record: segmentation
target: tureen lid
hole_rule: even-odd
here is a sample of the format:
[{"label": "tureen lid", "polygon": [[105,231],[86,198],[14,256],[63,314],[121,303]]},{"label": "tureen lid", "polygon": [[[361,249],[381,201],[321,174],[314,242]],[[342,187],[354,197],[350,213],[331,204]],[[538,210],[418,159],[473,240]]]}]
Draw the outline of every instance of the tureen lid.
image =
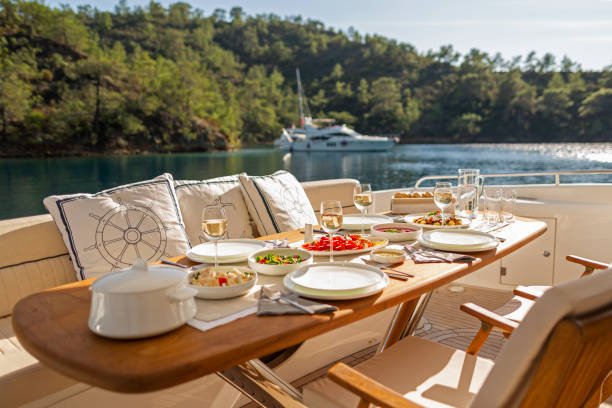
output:
[{"label": "tureen lid", "polygon": [[132,267],[106,275],[96,280],[92,285],[92,290],[97,292],[122,294],[148,292],[171,287],[181,283],[187,279],[187,274],[183,271],[176,268],[165,266],[148,266],[144,260],[138,260]]}]

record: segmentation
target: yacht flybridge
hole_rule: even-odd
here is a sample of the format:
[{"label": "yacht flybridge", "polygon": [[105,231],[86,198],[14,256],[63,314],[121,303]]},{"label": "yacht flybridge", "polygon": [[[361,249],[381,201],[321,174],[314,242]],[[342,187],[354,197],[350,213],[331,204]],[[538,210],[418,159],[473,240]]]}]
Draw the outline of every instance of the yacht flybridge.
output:
[{"label": "yacht flybridge", "polygon": [[[261,360],[246,360],[243,366],[262,381],[252,388],[252,396],[268,407],[301,407],[344,406],[345,392],[329,394],[317,378],[326,374],[328,365],[341,360],[350,365],[359,365],[385,354],[380,348],[392,333],[384,330],[407,309],[391,307],[383,310],[381,305],[394,299],[329,301],[343,309],[336,315],[327,317],[295,316],[245,316],[227,325],[203,332],[184,327],[169,334],[141,340],[101,340],[89,332],[84,339],[69,335],[68,329],[85,327],[91,294],[82,283],[75,283],[75,270],[61,236],[50,214],[0,221],[0,400],[3,407],[23,406],[71,407],[92,405],[144,407],[162,404],[168,407],[240,407],[254,405],[233,386],[249,384],[250,379],[241,377],[229,361],[239,352],[249,357],[267,355]],[[493,258],[490,251],[474,255],[488,261],[487,265],[456,280],[451,268],[462,268],[461,264],[434,264],[426,276],[430,282],[436,270],[450,268],[444,280],[450,285],[427,289],[411,319],[414,324],[402,332],[415,346],[409,352],[432,342],[458,353],[467,346],[481,327],[479,321],[459,311],[458,304],[474,301],[493,310],[512,299],[512,290],[519,285],[550,285],[579,280],[582,269],[564,260],[567,255],[575,254],[609,264],[612,260],[612,170],[484,175],[486,189],[511,188],[518,195],[514,214],[521,217],[493,233],[507,240],[500,248],[509,254]],[[423,406],[431,406],[429,398],[444,395],[446,404],[468,405],[487,375],[476,379],[474,366],[455,367],[429,357],[424,353],[419,363],[398,366],[388,372],[396,379],[423,377],[423,387],[410,388],[406,395],[420,393]],[[357,211],[351,205],[355,180],[338,179],[301,183],[312,206],[328,198],[340,199],[347,214]],[[425,177],[411,187],[373,192],[372,214],[388,212],[395,192],[429,191],[435,180],[457,178],[449,175]],[[508,341],[500,332],[492,332],[479,355],[485,358],[494,378],[496,364],[507,363],[508,352],[514,333]],[[98,353],[94,359],[72,352],[74,347],[96,347],[116,345],[118,353],[129,351],[139,359],[138,364],[112,364],[120,358]],[[208,359],[205,364],[179,364],[174,361],[180,353],[176,348],[191,348],[194,360],[220,349],[228,350],[223,359]],[[518,243],[512,231],[531,226],[538,226],[541,235],[514,252],[509,249]],[[106,216],[92,219],[98,230],[106,225],[116,231],[121,225],[120,212],[109,211]],[[27,314],[24,307],[45,289],[70,283],[69,287],[44,292],[45,299],[56,303],[40,303]],[[144,381],[124,381],[120,388],[109,386],[121,382],[116,379],[139,374],[149,364],[156,364]],[[36,358],[44,347],[59,350],[67,363]],[[98,361],[104,375],[74,376],[81,366],[90,365]],[[145,222],[151,222],[156,206],[135,212],[134,208],[124,203],[125,208]],[[440,385],[434,382],[449,373],[446,367],[462,374],[461,380]],[[162,367],[174,365],[178,368],[171,375],[195,378],[182,383],[170,381]],[[393,288],[406,284],[405,291],[425,286],[424,280],[404,281],[394,279]],[[593,366],[608,363],[600,359],[584,365],[578,374],[587,378]],[[324,398],[327,394],[336,399],[337,405],[314,403],[313,397]],[[529,376],[511,374],[503,377],[505,383],[516,383]],[[288,195],[284,201],[295,212],[303,211]],[[287,344],[282,352],[272,353],[271,342]],[[206,366],[217,363],[220,368],[216,375],[205,373]],[[214,333],[227,333],[232,326],[241,328],[221,340]],[[29,322],[36,335],[24,337],[23,329]],[[351,313],[369,316],[347,323],[346,319]],[[407,262],[416,277],[425,269]],[[159,391],[136,394],[137,388],[146,386]],[[474,356],[454,358],[452,363],[470,362]],[[293,343],[298,332],[314,334]],[[137,227],[131,226],[124,236],[130,240]],[[268,335],[272,329],[285,333],[285,337]],[[267,399],[265,385],[269,394],[278,397],[279,401]],[[545,372],[551,375],[562,369],[554,367]],[[216,340],[188,342],[186,337],[200,339]],[[55,335],[62,336],[62,341],[49,341]],[[303,235],[294,231],[293,239],[302,239]],[[58,320],[45,319],[56,312]],[[300,332],[299,322],[309,322]],[[116,255],[111,247],[104,255]],[[547,388],[543,387],[537,391],[546,395]],[[68,307],[68,302],[76,302],[77,307]],[[592,182],[603,176],[606,182]],[[507,183],[502,185],[496,182],[501,178]],[[503,406],[498,403],[478,406]],[[322,329],[327,324],[333,331]]]},{"label": "yacht flybridge", "polygon": [[334,121],[329,119],[313,119],[310,112],[301,82],[299,68],[296,72],[297,76],[300,123],[302,127],[283,129],[279,138],[274,142],[274,146],[286,151],[343,151],[347,152],[362,151],[386,151],[392,148],[397,142],[396,138],[362,135],[345,125],[332,125]]}]

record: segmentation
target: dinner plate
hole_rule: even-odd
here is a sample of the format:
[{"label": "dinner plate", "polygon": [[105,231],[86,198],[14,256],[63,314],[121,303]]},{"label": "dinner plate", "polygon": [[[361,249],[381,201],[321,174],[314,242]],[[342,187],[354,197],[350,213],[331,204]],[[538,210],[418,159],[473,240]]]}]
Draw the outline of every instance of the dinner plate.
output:
[{"label": "dinner plate", "polygon": [[[247,259],[250,254],[256,251],[263,249],[268,246],[265,241],[250,239],[230,239],[228,240],[222,240],[218,241],[218,261],[223,263],[243,261]],[[191,260],[206,262],[214,261],[215,253],[215,242],[207,242],[195,246],[188,251],[187,255]]]},{"label": "dinner plate", "polygon": [[[364,237],[369,239],[375,244],[371,247],[357,249],[338,251],[333,251],[333,255],[341,256],[364,253],[370,251],[373,249],[382,247],[388,244],[389,242],[388,240],[380,237],[364,236]],[[323,251],[307,250],[302,248],[303,240],[290,245],[293,247],[303,249],[315,256],[329,256],[331,251]],[[320,235],[316,238],[319,239]]]},{"label": "dinner plate", "polygon": [[342,229],[345,230],[362,230],[362,224],[364,229],[370,229],[372,225],[384,223],[390,223],[394,221],[389,217],[381,215],[367,215],[363,216],[359,215],[344,215]]},{"label": "dinner plate", "polygon": [[420,244],[430,248],[441,250],[465,252],[476,252],[489,250],[495,248],[499,245],[499,241],[493,236],[489,234],[477,231],[469,230],[432,230],[424,232],[419,240]]},{"label": "dinner plate", "polygon": [[[331,290],[322,290],[306,288],[293,282],[290,276],[294,273],[298,273],[299,270],[285,276],[283,283],[286,288],[295,293],[301,296],[319,300],[342,300],[357,299],[374,295],[382,291],[389,284],[389,278],[381,271],[377,268],[371,267],[367,265],[361,265],[361,267],[366,267],[381,275],[381,280],[377,283],[371,286],[364,288],[337,291]],[[320,265],[331,264],[329,263],[316,264]]]},{"label": "dinner plate", "polygon": [[[195,262],[200,263],[210,264],[214,264],[214,257],[199,257],[190,252],[192,250],[187,250],[186,257]],[[240,256],[242,257],[228,258],[218,258],[218,264],[224,264],[237,263],[244,262],[249,257]]]},{"label": "dinner plate", "polygon": [[408,224],[413,226],[417,226],[422,228],[425,230],[438,229],[442,229],[446,230],[467,228],[472,221],[468,218],[457,216],[455,217],[462,221],[462,225],[454,225],[450,226],[448,225],[440,226],[424,224],[419,224],[414,222],[415,219],[424,216],[428,213],[423,213],[421,214],[411,214],[404,217],[404,221]]},{"label": "dinner plate", "polygon": [[343,263],[333,263],[329,262],[310,265],[303,267],[291,274],[290,279],[292,282],[304,288],[323,291],[348,291],[358,289],[364,289],[380,283],[384,275],[378,270],[367,265]]}]

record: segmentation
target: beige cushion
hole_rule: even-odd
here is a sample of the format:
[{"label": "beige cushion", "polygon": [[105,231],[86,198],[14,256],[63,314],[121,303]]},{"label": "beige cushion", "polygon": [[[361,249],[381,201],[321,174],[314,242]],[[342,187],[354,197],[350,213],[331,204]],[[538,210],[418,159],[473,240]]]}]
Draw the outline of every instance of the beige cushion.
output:
[{"label": "beige cushion", "polygon": [[36,259],[50,258],[69,253],[68,252],[57,227],[50,215],[43,215],[5,220],[0,221],[0,264],[0,268],[10,266],[21,264]]},{"label": "beige cushion", "polygon": [[252,238],[253,234],[248,211],[245,204],[237,176],[230,176],[200,181],[175,181],[175,189],[186,231],[192,246],[206,241],[201,230],[202,211],[205,207],[214,205],[223,207],[229,220],[228,227],[228,238]]},{"label": "beige cushion", "polygon": [[94,194],[77,194],[65,196],[52,196],[45,198],[44,203],[61,231],[65,243],[69,250],[77,275],[77,279],[86,279],[131,266],[139,258],[151,262],[156,261],[163,257],[177,256],[185,253],[190,247],[176,199],[172,176],[167,174],[154,179],[117,187]]},{"label": "beige cushion", "polygon": [[[466,354],[462,351],[416,337],[409,336],[384,352],[354,367],[359,371],[404,395],[409,400],[430,407],[468,406],[481,386],[493,364],[490,360]],[[349,407],[354,408],[358,402],[358,397],[326,378],[307,385],[304,389],[305,404],[309,407]]]},{"label": "beige cushion", "polygon": [[547,290],[535,303],[511,337],[496,360],[495,366],[483,385],[482,390],[474,400],[474,407],[489,407],[504,406],[521,400],[517,396],[522,395],[530,383],[523,380],[531,374],[533,366],[549,335],[558,322],[566,316],[581,315],[612,304],[612,268],[594,274],[554,286]]},{"label": "beige cushion", "polygon": [[346,214],[359,213],[353,202],[353,192],[354,188],[359,182],[354,179],[332,179],[326,180],[302,182],[303,187],[317,216],[319,215],[320,207],[320,203],[325,200],[334,199],[340,201],[343,207],[343,212]]},{"label": "beige cushion", "polygon": [[0,319],[0,405],[7,407],[16,407],[61,391],[78,383],[72,380],[44,367],[33,357],[23,349],[14,334],[11,325],[11,317]]},{"label": "beige cushion", "polygon": [[303,188],[294,176],[286,171],[279,171],[271,175],[265,176],[248,176],[245,172],[239,175],[242,191],[249,212],[256,224],[258,232],[262,235],[268,235],[291,230],[303,227],[305,223],[317,224],[316,216]]}]

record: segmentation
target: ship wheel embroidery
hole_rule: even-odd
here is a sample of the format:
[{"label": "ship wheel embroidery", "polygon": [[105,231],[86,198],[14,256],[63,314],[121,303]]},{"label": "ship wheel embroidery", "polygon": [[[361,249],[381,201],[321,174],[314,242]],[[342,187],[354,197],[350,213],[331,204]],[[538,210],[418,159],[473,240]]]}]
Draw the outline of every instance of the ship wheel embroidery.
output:
[{"label": "ship wheel embroidery", "polygon": [[[234,210],[236,210],[236,208],[234,204],[230,202],[226,203],[221,200],[221,197],[217,197],[213,202],[208,205],[204,207],[203,206],[202,212],[207,208],[221,207],[224,208],[230,207]],[[207,240],[203,233],[201,232],[199,236],[200,243],[204,243],[208,241]],[[226,211],[226,215],[230,218],[230,214]],[[241,233],[244,235],[245,230]],[[228,222],[229,224],[229,220],[228,218]]]},{"label": "ship wheel embroidery", "polygon": [[298,188],[294,187],[285,187],[285,185],[281,191],[281,200],[283,205],[288,211],[291,217],[299,224],[303,224],[305,217],[305,208],[304,203],[300,200]]},{"label": "ship wheel embroidery", "polygon": [[170,256],[165,252],[167,243],[167,235],[166,231],[170,229],[164,225],[160,218],[148,207],[124,204],[119,201],[119,205],[102,216],[91,213],[88,215],[97,220],[98,224],[95,235],[95,242],[92,246],[85,248],[85,251],[97,250],[104,259],[112,266],[112,270],[120,269],[131,266],[136,259],[142,259],[146,261],[156,260],[163,256]]}]

